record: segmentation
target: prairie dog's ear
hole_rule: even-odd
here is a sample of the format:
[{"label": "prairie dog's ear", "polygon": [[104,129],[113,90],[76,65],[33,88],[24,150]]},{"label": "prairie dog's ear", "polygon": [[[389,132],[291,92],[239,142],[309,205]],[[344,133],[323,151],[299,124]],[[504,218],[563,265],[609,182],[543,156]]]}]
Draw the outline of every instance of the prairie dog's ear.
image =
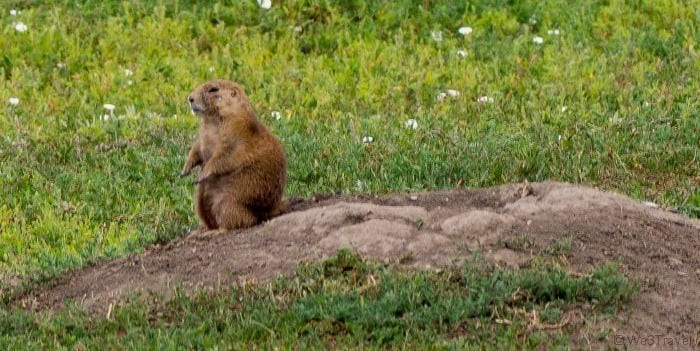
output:
[{"label": "prairie dog's ear", "polygon": [[231,96],[234,97],[241,95],[241,88],[240,88],[236,86],[232,87]]}]

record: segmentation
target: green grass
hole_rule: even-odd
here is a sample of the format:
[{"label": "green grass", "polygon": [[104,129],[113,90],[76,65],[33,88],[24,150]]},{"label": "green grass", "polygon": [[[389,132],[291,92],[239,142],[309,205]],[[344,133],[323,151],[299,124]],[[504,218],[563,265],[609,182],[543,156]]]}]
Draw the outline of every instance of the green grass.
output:
[{"label": "green grass", "polygon": [[[304,196],[332,191],[383,192],[466,186],[487,186],[520,181],[558,180],[596,185],[680,209],[685,214],[700,216],[698,145],[700,138],[696,41],[698,9],[677,1],[601,2],[477,1],[461,4],[402,1],[370,5],[358,1],[345,5],[307,1],[277,3],[267,12],[251,1],[205,5],[183,1],[168,5],[137,2],[36,2],[28,7],[23,1],[7,7],[23,11],[18,16],[0,16],[4,34],[0,38],[0,114],[1,199],[0,214],[0,270],[24,277],[51,276],[66,268],[83,265],[96,257],[124,255],[153,242],[172,238],[197,225],[191,206],[192,186],[176,177],[198,126],[185,105],[186,94],[201,81],[220,76],[243,83],[262,119],[281,137],[289,158],[289,195]],[[116,105],[115,118],[100,120],[105,102]],[[437,95],[450,88],[461,94],[438,102]],[[467,37],[456,32],[463,24],[475,28]],[[28,31],[18,33],[11,24],[22,20]],[[417,120],[417,130],[405,128],[407,119]],[[477,103],[480,96],[493,97],[493,103]],[[442,42],[431,39],[434,31],[442,31]],[[21,99],[17,107],[7,103],[12,96]],[[362,143],[364,135],[374,138],[370,146]],[[272,119],[270,111],[280,111],[282,119]],[[542,45],[533,43],[535,35],[545,39]],[[456,55],[458,49],[467,51],[467,57]],[[546,34],[556,28],[561,35]]]},{"label": "green grass", "polygon": [[[339,251],[336,256],[320,264],[300,264],[294,277],[259,286],[242,286],[191,295],[178,290],[172,298],[155,295],[135,296],[114,308],[108,316],[90,316],[75,306],[58,313],[29,315],[14,311],[0,311],[0,343],[5,350],[25,348],[48,349],[276,349],[382,348],[425,349],[540,349],[567,348],[571,326],[545,331],[531,326],[565,322],[576,310],[591,318],[599,318],[617,310],[630,296],[635,286],[618,273],[614,264],[591,270],[585,277],[573,277],[556,266],[549,265],[513,272],[472,261],[462,267],[436,272],[412,273],[362,260],[350,251]],[[534,310],[538,316],[536,324],[531,316]]]},{"label": "green grass", "polygon": [[[281,138],[288,156],[288,196],[305,196],[333,191],[380,193],[470,186],[481,187],[521,181],[559,180],[610,189],[700,217],[700,163],[698,159],[700,140],[700,62],[698,54],[700,12],[693,2],[664,0],[538,1],[475,0],[471,1],[274,1],[271,10],[261,10],[255,1],[29,1],[9,0],[0,10],[0,223],[0,298],[7,299],[17,287],[41,282],[104,257],[118,257],[179,236],[198,225],[191,206],[193,188],[177,176],[197,129],[197,120],[189,114],[185,100],[190,89],[210,78],[229,78],[243,84],[262,120]],[[103,121],[105,103],[116,105],[112,118]],[[438,101],[439,93],[455,88],[461,94]],[[456,30],[463,25],[473,27],[472,34],[463,37]],[[418,121],[418,129],[405,128],[408,118]],[[29,30],[17,32],[14,24],[21,21]],[[478,103],[481,96],[492,97],[494,102]],[[271,111],[280,111],[281,119],[272,118]],[[19,105],[10,105],[9,98],[19,98]],[[368,135],[374,140],[366,145],[361,141]],[[441,31],[441,42],[432,38]],[[22,11],[13,17],[9,9]]]}]

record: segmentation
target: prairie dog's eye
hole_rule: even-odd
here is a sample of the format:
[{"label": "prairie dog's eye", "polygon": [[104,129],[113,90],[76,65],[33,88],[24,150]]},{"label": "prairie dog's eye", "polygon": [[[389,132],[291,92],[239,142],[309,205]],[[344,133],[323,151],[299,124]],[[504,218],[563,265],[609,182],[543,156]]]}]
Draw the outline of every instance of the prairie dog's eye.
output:
[{"label": "prairie dog's eye", "polygon": [[212,87],[208,89],[208,93],[214,93],[219,91],[219,87],[213,86],[215,87]]}]

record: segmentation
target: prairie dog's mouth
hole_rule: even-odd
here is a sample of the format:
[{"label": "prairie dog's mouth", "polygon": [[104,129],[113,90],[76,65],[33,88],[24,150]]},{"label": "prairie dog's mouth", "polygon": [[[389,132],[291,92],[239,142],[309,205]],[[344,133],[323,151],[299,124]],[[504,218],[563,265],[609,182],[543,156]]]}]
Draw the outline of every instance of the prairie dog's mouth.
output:
[{"label": "prairie dog's mouth", "polygon": [[194,102],[195,101],[190,101],[190,105],[191,111],[193,114],[201,113],[203,112],[203,108],[199,105]]}]

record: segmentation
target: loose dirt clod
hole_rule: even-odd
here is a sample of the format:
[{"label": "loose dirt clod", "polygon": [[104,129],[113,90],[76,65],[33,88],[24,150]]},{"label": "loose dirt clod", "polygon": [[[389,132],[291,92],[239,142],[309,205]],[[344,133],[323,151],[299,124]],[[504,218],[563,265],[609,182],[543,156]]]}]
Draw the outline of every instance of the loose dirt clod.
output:
[{"label": "loose dirt clod", "polygon": [[[700,221],[685,218],[617,194],[580,186],[548,182],[510,185],[484,189],[462,189],[419,194],[397,194],[378,198],[363,196],[342,196],[298,203],[288,213],[253,228],[208,236],[195,232],[184,238],[148,250],[142,254],[103,263],[70,273],[17,302],[32,308],[60,308],[68,298],[80,302],[88,309],[102,314],[126,292],[149,290],[166,294],[175,286],[210,288],[250,280],[263,281],[291,272],[298,262],[331,256],[341,247],[350,248],[363,255],[405,264],[419,269],[433,269],[461,262],[478,251],[486,260],[517,269],[565,236],[571,238],[564,252],[572,272],[581,272],[609,261],[619,262],[623,274],[643,282],[641,293],[633,298],[628,314],[604,325],[616,335],[662,335],[670,338],[697,337],[700,328]],[[593,335],[600,332],[599,326],[587,325],[584,332]],[[637,350],[645,345],[626,345]]]}]

